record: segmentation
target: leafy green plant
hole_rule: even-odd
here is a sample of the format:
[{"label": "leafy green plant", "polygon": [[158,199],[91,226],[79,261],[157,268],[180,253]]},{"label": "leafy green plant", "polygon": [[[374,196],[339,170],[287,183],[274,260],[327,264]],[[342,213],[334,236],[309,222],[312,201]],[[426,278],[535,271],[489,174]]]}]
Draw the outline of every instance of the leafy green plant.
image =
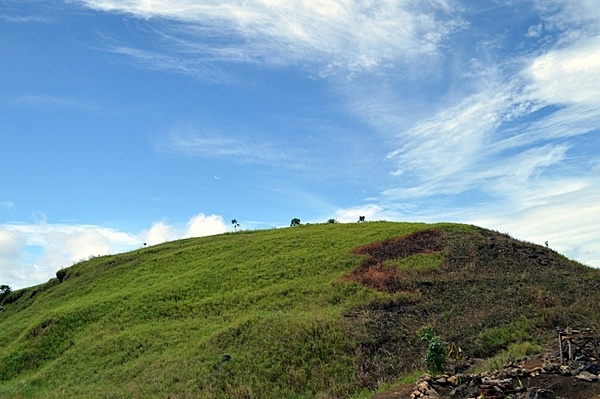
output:
[{"label": "leafy green plant", "polygon": [[447,354],[446,343],[435,332],[432,326],[421,327],[417,332],[417,336],[428,345],[426,353],[422,361],[424,365],[430,373],[435,374],[441,373],[445,370],[446,362],[446,352]]}]

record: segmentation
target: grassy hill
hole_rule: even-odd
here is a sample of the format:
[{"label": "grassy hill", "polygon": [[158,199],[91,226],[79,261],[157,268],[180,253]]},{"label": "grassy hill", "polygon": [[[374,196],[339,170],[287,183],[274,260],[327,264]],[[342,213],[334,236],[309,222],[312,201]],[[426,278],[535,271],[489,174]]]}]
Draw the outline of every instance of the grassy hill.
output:
[{"label": "grassy hill", "polygon": [[521,242],[501,234],[469,225],[375,222],[351,224],[316,224],[276,230],[248,231],[171,242],[119,255],[92,258],[63,270],[61,281],[54,279],[43,285],[17,291],[4,298],[0,318],[0,398],[368,398],[379,387],[422,369],[420,361],[425,349],[416,336],[417,329],[430,324],[446,340],[460,346],[466,356],[490,357],[498,354],[532,350],[554,336],[555,326],[599,327],[600,271],[576,263],[547,248]]}]

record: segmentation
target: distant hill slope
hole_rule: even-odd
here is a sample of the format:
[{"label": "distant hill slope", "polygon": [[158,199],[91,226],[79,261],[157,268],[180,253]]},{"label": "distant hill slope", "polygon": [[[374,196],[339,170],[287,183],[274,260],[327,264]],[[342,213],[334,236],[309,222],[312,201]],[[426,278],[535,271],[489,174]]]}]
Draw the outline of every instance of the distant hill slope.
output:
[{"label": "distant hill slope", "polygon": [[547,248],[521,242],[502,234],[468,225],[375,222],[350,224],[316,224],[276,230],[248,231],[171,242],[119,255],[97,257],[63,270],[62,279],[11,293],[1,304],[5,309],[0,314],[0,398],[365,398],[369,398],[375,388],[422,367],[420,361],[425,349],[415,336],[418,328],[431,324],[444,339],[456,343],[467,356],[489,357],[515,343],[540,342],[554,337],[554,327],[567,325],[599,328],[600,316],[596,307],[600,300],[600,271],[575,263]]}]

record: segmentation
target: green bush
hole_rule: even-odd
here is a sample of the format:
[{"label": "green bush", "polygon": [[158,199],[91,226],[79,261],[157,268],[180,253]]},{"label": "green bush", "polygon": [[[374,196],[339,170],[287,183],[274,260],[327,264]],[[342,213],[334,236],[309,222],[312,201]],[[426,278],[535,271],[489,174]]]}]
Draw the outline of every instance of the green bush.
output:
[{"label": "green bush", "polygon": [[439,374],[444,372],[446,364],[446,343],[442,340],[440,336],[436,335],[432,326],[421,327],[417,332],[417,335],[421,340],[426,342],[428,346],[425,356],[422,361],[427,370],[432,374]]},{"label": "green bush", "polygon": [[0,285],[0,302],[12,292],[12,290],[10,286],[6,285]]},{"label": "green bush", "polygon": [[61,269],[56,272],[56,276],[61,283],[66,279],[67,275],[67,271],[63,269]]}]

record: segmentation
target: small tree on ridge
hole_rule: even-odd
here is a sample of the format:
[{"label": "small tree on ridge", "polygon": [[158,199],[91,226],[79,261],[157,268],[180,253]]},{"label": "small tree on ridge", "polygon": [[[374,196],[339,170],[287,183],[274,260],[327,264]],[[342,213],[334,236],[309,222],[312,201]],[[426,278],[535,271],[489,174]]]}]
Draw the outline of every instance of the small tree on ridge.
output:
[{"label": "small tree on ridge", "polygon": [[10,286],[6,285],[0,285],[0,301],[1,301],[12,292],[12,290]]}]

